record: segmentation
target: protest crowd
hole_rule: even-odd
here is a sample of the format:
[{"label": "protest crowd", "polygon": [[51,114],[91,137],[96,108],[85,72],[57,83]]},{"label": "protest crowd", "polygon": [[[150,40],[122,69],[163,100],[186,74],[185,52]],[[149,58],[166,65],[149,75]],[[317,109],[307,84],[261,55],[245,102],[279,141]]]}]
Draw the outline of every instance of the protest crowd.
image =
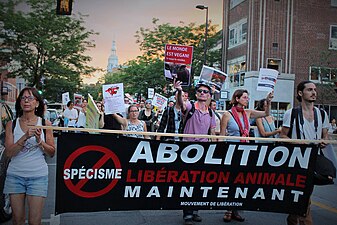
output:
[{"label": "protest crowd", "polygon": [[[329,125],[327,113],[320,110],[313,105],[317,95],[315,84],[309,81],[301,82],[297,88],[297,98],[301,106],[297,113],[302,117],[300,128],[293,126],[292,109],[287,110],[283,126],[279,128],[275,127],[274,118],[270,116],[270,107],[274,94],[273,90],[264,98],[259,101],[258,106],[254,109],[248,109],[249,95],[247,90],[239,89],[234,92],[230,103],[232,107],[227,111],[217,110],[217,103],[212,97],[216,89],[212,84],[205,82],[199,82],[195,87],[195,99],[190,99],[187,92],[183,91],[182,82],[174,79],[172,91],[173,95],[166,97],[156,93],[148,99],[137,98],[127,93],[117,94],[124,87],[116,85],[103,85],[103,91],[106,95],[102,101],[95,101],[89,93],[87,98],[77,95],[73,101],[67,96],[66,106],[62,113],[62,126],[72,128],[81,128],[74,131],[64,131],[70,133],[90,133],[90,128],[109,130],[120,130],[123,136],[139,139],[174,142],[196,142],[200,143],[215,142],[228,142],[249,143],[247,139],[224,139],[223,136],[238,137],[250,137],[253,129],[256,137],[306,139],[322,140],[320,144],[321,148],[325,148],[328,131],[332,133],[336,126],[334,121]],[[47,153],[53,155],[55,151],[50,129],[46,135],[39,129],[32,129],[22,124],[38,121],[38,125],[50,124],[47,112],[41,113],[46,109],[41,98],[34,88],[27,88],[19,96],[16,106],[20,123],[24,130],[8,132],[6,136],[7,144],[7,154],[12,157],[9,168],[16,168],[18,163],[25,159],[24,154],[32,154],[28,151],[21,153],[20,149],[29,148],[25,145],[30,138],[34,146],[40,154],[29,156],[44,161],[41,156]],[[14,220],[21,221],[23,217],[21,210],[25,203],[15,187],[17,185],[16,170],[12,169],[6,182],[5,191],[10,194],[13,205]],[[305,203],[307,213],[302,216],[291,214],[285,220],[290,225],[303,224],[307,225],[312,224],[310,200]],[[203,220],[196,209],[182,208],[183,212],[183,224],[190,225]],[[244,222],[245,220],[240,210],[226,210],[222,219],[226,223],[233,221]],[[30,209],[35,220],[41,220],[41,212],[46,194],[45,191],[35,194],[41,197],[33,197],[38,200],[37,206],[39,210]],[[190,134],[194,137],[166,136],[162,133],[179,134]],[[212,135],[212,138],[200,137],[198,135]],[[9,123],[7,130],[11,131],[13,124]],[[47,123],[37,118],[44,116]],[[333,176],[328,176],[329,182],[332,182]],[[44,190],[48,182],[43,180]],[[123,131],[131,131],[135,133],[123,133]],[[102,130],[102,135],[107,134]],[[306,122],[310,120],[316,123]],[[36,110],[39,106],[38,115]],[[26,168],[29,170],[37,168]],[[254,128],[250,126],[254,123]]]}]

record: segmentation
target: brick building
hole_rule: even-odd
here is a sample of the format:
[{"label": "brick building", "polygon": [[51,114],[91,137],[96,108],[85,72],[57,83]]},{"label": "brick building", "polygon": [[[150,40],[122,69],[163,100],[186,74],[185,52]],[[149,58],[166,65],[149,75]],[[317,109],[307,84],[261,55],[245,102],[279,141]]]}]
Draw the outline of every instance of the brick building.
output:
[{"label": "brick building", "polygon": [[303,80],[312,80],[316,82],[319,90],[319,97],[316,104],[323,106],[331,117],[337,117],[337,96],[336,92],[337,72],[337,0],[224,0],[224,30],[228,32],[224,36],[224,58],[223,65],[230,78],[225,86],[230,98],[233,91],[238,88],[248,89],[251,97],[250,108],[254,107],[254,103],[265,96],[265,93],[260,93],[256,91],[258,72],[260,68],[270,68],[278,70],[280,74],[275,87],[275,100],[272,106],[274,115],[282,121],[284,111],[290,106],[296,104],[295,97],[297,84]]}]

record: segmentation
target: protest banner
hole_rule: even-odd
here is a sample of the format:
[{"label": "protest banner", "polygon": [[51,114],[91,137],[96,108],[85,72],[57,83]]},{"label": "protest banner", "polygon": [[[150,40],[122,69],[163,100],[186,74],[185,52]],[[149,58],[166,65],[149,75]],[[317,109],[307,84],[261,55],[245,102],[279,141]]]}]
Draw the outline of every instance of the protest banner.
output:
[{"label": "protest banner", "polygon": [[190,84],[191,67],[192,63],[193,51],[193,47],[191,46],[178,45],[170,44],[166,44],[165,47],[165,52],[164,71],[165,77],[166,79],[172,81],[174,77],[175,79],[181,81],[183,86],[189,86]]},{"label": "protest banner", "polygon": [[99,127],[99,117],[100,115],[99,110],[92,96],[88,93],[88,101],[86,115],[86,126],[87,128],[91,128],[98,129]]},{"label": "protest banner", "polygon": [[153,98],[152,105],[158,107],[162,109],[164,109],[167,105],[168,98],[157,93],[156,92]]},{"label": "protest banner", "polygon": [[221,89],[223,84],[225,81],[227,77],[227,74],[221,71],[214,68],[203,65],[200,75],[199,83],[202,84],[206,84],[213,88],[214,85],[216,91],[219,93]]},{"label": "protest banner", "polygon": [[62,93],[62,105],[67,105],[67,104],[70,100],[69,92],[65,92],[67,93]]},{"label": "protest banner", "polygon": [[112,84],[104,85],[102,86],[103,92],[104,106],[105,110],[105,114],[124,113],[125,113],[124,96],[124,92],[123,83],[119,83],[117,84]]},{"label": "protest banner", "polygon": [[264,91],[269,92],[273,91],[278,77],[279,73],[277,70],[265,68],[260,68],[259,76],[258,81],[257,87],[257,91]]},{"label": "protest banner", "polygon": [[297,214],[302,215],[306,212],[313,185],[313,170],[318,150],[317,145],[309,144],[263,143],[217,142],[170,142],[131,138],[122,136],[64,133],[58,139],[58,146],[55,214],[70,212],[85,212],[119,210],[148,210],[171,209],[210,209],[221,210],[228,209],[262,211]]}]

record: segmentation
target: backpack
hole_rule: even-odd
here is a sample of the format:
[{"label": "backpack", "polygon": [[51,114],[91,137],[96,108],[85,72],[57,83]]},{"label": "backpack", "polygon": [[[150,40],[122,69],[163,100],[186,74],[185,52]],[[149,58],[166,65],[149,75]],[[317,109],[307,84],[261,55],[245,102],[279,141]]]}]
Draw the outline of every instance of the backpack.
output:
[{"label": "backpack", "polygon": [[[294,120],[296,119],[294,118],[298,118],[299,110],[300,112],[300,107],[293,107],[291,113],[291,117],[289,131],[287,135],[290,138],[292,138],[292,132],[294,124],[296,121],[296,137],[299,138],[300,136],[299,121],[298,119]],[[322,123],[324,122],[325,118],[325,111],[321,109],[319,109],[320,113],[321,113]],[[314,123],[315,123],[315,127],[317,130],[318,123],[317,118]],[[304,117],[300,118],[302,120],[303,118]],[[315,111],[316,113],[316,110]]]},{"label": "backpack", "polygon": [[[16,125],[17,119],[16,117],[13,121],[12,119],[12,132],[13,134]],[[42,118],[42,126],[45,126],[45,120],[46,119]],[[45,129],[42,130],[44,134],[44,136],[46,136],[45,131]]]},{"label": "backpack", "polygon": [[[325,185],[334,184],[333,178],[332,180],[327,177],[331,177],[335,178],[336,176],[336,169],[334,165],[329,159],[325,157],[322,150],[320,148],[320,154],[317,155],[315,167],[314,172],[314,179],[313,181],[314,185]],[[287,136],[290,138],[292,137],[293,124],[296,117],[296,137],[299,138],[300,134],[299,123],[301,123],[303,127],[304,120],[303,122],[303,116],[300,108],[298,106],[297,108],[293,108],[291,112],[291,119],[290,128]],[[316,132],[317,132],[318,122],[316,110],[314,111],[315,113],[314,124]],[[322,123],[324,122],[325,118],[325,111],[321,109],[319,109],[320,113],[321,113]],[[299,113],[300,114],[300,118],[298,120],[298,118]]]},{"label": "backpack", "polygon": [[[179,133],[183,134],[184,130],[185,127],[187,122],[193,115],[195,111],[195,106],[193,102],[191,102],[192,107],[191,109],[188,113],[186,117],[180,124],[179,129]],[[209,107],[208,109],[210,117],[214,116],[213,115],[212,111]],[[210,133],[210,128],[208,133],[209,135]]]}]

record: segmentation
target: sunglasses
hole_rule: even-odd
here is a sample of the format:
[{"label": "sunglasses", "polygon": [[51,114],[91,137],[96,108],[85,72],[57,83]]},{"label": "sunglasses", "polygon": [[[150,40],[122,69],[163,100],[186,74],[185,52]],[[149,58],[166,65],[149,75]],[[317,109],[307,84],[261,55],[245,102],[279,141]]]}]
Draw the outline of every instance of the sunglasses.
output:
[{"label": "sunglasses", "polygon": [[206,90],[198,89],[197,92],[200,93],[208,94],[209,92],[209,90]]},{"label": "sunglasses", "polygon": [[27,99],[29,103],[30,102],[36,99],[35,98],[34,96],[22,96],[21,99],[21,101],[26,101]]}]

